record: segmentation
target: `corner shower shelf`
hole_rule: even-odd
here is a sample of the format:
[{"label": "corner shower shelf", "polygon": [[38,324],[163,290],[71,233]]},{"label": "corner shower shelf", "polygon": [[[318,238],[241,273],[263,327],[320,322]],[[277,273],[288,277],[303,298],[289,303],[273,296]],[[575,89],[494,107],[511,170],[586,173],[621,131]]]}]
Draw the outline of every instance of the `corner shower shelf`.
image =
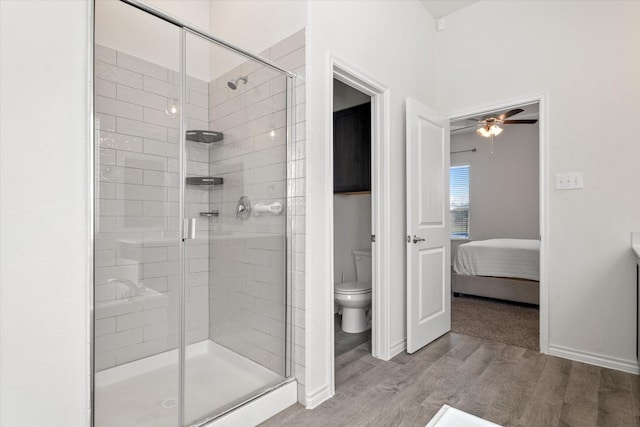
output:
[{"label": "corner shower shelf", "polygon": [[209,144],[214,142],[218,142],[223,140],[223,133],[219,132],[204,130],[186,130],[186,140],[191,141]]},{"label": "corner shower shelf", "polygon": [[186,184],[189,185],[206,186],[219,185],[223,184],[224,179],[221,177],[186,177]]}]

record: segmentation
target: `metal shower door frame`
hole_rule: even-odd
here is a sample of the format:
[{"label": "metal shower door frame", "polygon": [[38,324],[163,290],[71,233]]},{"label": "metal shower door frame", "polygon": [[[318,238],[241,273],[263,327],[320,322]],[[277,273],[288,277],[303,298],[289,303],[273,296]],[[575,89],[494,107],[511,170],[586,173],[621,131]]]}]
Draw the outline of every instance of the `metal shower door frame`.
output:
[{"label": "metal shower door frame", "polygon": [[[188,34],[192,34],[251,60],[255,61],[280,73],[287,78],[286,107],[286,164],[290,165],[292,158],[289,148],[294,139],[295,79],[297,75],[268,60],[230,43],[163,11],[148,5],[138,0],[119,0],[122,2],[174,25],[180,28],[180,81],[179,85],[181,110],[179,127],[180,131],[179,150],[181,158],[179,164],[179,228],[180,232],[179,291],[179,369],[179,426],[184,425],[184,409],[186,354],[185,319],[186,315],[185,302],[185,228],[184,219],[186,166],[186,118],[184,114],[186,110],[186,42]],[[250,401],[255,399],[292,380],[293,370],[292,333],[292,320],[291,305],[293,300],[292,295],[291,276],[292,254],[290,217],[292,206],[288,202],[292,195],[292,191],[287,183],[287,196],[285,235],[285,276],[286,284],[285,319],[285,378],[280,385],[262,391],[243,403],[213,417],[201,420],[194,425],[202,425]],[[95,4],[91,1],[89,48],[89,70],[91,77],[91,89],[89,93],[89,136],[91,141],[89,153],[89,167],[92,178],[88,194],[92,203],[90,208],[89,221],[91,235],[90,248],[90,260],[95,257],[95,194],[94,189],[96,172],[94,163],[96,142],[94,116],[94,96],[93,84],[95,29]],[[95,426],[95,371],[94,294],[95,264],[93,260],[88,267],[93,285],[89,293],[89,317],[88,324],[90,333],[89,340],[90,362],[89,366],[90,388],[90,424]],[[286,167],[285,182],[290,182],[289,167]]]}]

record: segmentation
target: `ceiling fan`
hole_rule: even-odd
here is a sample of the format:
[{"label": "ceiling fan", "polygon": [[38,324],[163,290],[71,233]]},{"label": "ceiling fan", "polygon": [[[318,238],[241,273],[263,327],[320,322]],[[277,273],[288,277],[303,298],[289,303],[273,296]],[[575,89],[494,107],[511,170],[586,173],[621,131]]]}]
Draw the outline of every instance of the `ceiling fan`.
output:
[{"label": "ceiling fan", "polygon": [[506,112],[497,117],[489,116],[485,117],[478,121],[478,127],[477,133],[485,137],[501,134],[502,130],[498,125],[501,124],[533,124],[538,121],[535,119],[524,119],[506,120],[506,119],[524,111],[523,109],[517,108]]},{"label": "ceiling fan", "polygon": [[519,124],[533,124],[537,123],[537,119],[518,119],[506,120],[509,118],[524,111],[523,109],[517,108],[508,111],[498,116],[487,116],[477,120],[476,124],[455,129],[457,131],[470,128],[475,126],[477,128],[476,132],[480,135],[487,138],[491,138],[491,155],[493,155],[493,137],[499,135],[504,130],[498,125]]}]

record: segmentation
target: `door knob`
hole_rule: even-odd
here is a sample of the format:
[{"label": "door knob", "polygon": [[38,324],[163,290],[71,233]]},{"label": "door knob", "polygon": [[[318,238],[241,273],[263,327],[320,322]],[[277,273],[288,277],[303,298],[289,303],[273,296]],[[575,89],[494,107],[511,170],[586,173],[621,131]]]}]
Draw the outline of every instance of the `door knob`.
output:
[{"label": "door knob", "polygon": [[420,237],[419,237],[415,235],[414,234],[413,241],[414,244],[419,242],[424,241],[427,239]]}]

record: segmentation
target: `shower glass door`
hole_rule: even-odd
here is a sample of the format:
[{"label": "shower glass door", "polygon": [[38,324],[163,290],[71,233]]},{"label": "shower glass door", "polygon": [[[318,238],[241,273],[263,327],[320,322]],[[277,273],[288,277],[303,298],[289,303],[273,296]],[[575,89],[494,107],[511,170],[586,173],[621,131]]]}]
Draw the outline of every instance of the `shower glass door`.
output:
[{"label": "shower glass door", "polygon": [[181,91],[179,86],[180,66],[180,32],[179,28],[118,1],[96,1],[95,6],[95,208],[94,401],[95,426],[179,426],[180,371],[179,346],[181,213],[178,200],[180,151],[179,142]]},{"label": "shower glass door", "polygon": [[284,73],[119,0],[95,1],[95,190],[94,425],[100,427],[129,425],[163,427],[199,425],[282,383],[290,374],[290,356],[287,321],[287,141],[290,79]]},{"label": "shower glass door", "polygon": [[184,420],[186,425],[215,416],[282,382],[286,375],[286,244],[286,136],[287,78],[281,73],[191,33],[186,33],[186,104],[184,217],[191,234],[185,241],[185,364],[184,389],[185,395]]}]

